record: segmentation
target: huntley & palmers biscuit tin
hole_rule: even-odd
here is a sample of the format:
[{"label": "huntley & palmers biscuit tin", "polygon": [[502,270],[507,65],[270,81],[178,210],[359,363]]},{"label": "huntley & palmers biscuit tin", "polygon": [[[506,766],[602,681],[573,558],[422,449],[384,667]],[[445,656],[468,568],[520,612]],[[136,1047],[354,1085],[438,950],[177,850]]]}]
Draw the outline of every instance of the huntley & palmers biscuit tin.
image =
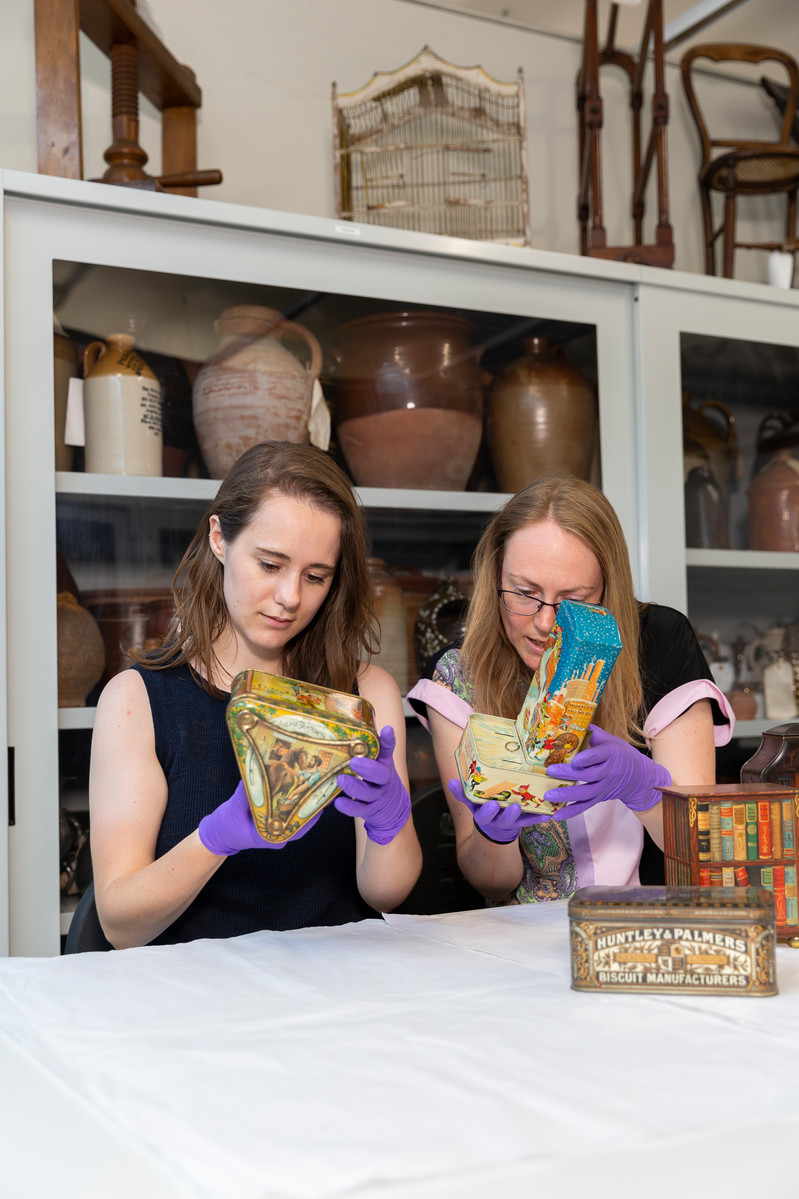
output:
[{"label": "huntley & palmers biscuit tin", "polygon": [[336,778],[353,756],[376,758],[380,748],[371,703],[360,697],[251,669],[239,673],[233,681],[227,709],[227,723],[257,831],[265,840],[278,843],[285,842],[311,820],[338,792]]},{"label": "huntley & palmers biscuit tin", "polygon": [[775,911],[772,893],[756,888],[632,887],[591,886],[578,889],[568,902],[573,990],[592,992],[727,994],[747,996],[769,996],[777,993],[775,957]]},{"label": "huntley & palmers biscuit tin", "polygon": [[496,799],[503,805],[519,803],[523,810],[545,814],[558,808],[542,798],[547,790],[573,784],[546,776],[547,765],[570,761],[581,745],[621,646],[616,620],[607,610],[595,605],[566,600],[559,605],[558,614],[520,713],[515,720],[478,713],[470,714],[456,753],[456,762],[465,794],[473,803]]}]

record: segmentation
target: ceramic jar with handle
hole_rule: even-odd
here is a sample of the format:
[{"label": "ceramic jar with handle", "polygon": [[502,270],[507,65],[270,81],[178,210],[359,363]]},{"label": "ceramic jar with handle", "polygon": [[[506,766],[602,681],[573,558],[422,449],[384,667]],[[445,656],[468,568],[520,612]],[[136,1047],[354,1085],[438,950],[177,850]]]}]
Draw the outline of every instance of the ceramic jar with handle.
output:
[{"label": "ceramic jar with handle", "polygon": [[594,389],[586,376],[569,362],[562,348],[550,345],[544,337],[533,337],[525,341],[525,354],[500,370],[493,380],[488,393],[486,427],[488,444],[498,484],[502,491],[514,493],[544,474],[568,474],[589,481],[597,434],[597,403]]},{"label": "ceramic jar with handle", "polygon": [[[193,418],[202,456],[212,478],[222,479],[239,456],[247,449],[268,439],[307,444],[314,384],[322,368],[322,351],[316,338],[306,327],[284,318],[278,310],[256,305],[240,305],[224,310],[213,327],[221,339],[218,349],[201,367],[193,387]],[[308,359],[305,364],[283,344],[284,339],[303,343],[303,350]]]},{"label": "ceramic jar with handle", "polygon": [[125,475],[158,476],[162,474],[163,439],[162,434],[161,389],[155,374],[134,348],[134,337],[129,334],[110,334],[105,341],[94,341],[87,346],[83,356],[84,378],[85,468],[87,472]]},{"label": "ceramic jar with handle", "polygon": [[739,446],[735,416],[725,404],[713,399],[692,401],[690,395],[685,391],[682,398],[683,441],[686,473],[699,462],[706,463],[713,478],[721,491],[723,509],[728,520],[730,494],[734,481],[740,478],[743,472],[743,461]]},{"label": "ceramic jar with handle", "polygon": [[748,488],[749,516],[749,542],[752,550],[799,552],[799,459],[792,457],[789,449],[785,448],[778,451],[757,474]]}]

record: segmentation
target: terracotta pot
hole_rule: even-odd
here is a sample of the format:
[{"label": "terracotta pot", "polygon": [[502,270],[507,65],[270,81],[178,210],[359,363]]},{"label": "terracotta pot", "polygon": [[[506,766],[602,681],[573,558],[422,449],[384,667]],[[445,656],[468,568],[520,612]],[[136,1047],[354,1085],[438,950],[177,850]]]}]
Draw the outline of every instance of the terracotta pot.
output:
[{"label": "terracotta pot", "polygon": [[502,491],[514,493],[541,476],[555,474],[570,474],[587,481],[591,476],[597,433],[597,407],[595,390],[585,375],[570,364],[561,348],[549,346],[545,338],[535,337],[525,341],[525,354],[505,367],[495,376],[488,393],[486,432],[497,481]]},{"label": "terracotta pot", "polygon": [[152,588],[148,589],[110,589],[84,592],[82,597],[85,604],[96,620],[105,646],[105,669],[102,676],[103,684],[116,674],[131,665],[129,650],[145,651],[161,646],[174,614],[174,605],[170,588]]},{"label": "terracotta pot", "polygon": [[407,622],[404,596],[401,588],[386,571],[386,562],[378,558],[368,558],[368,565],[375,601],[375,613],[380,625],[380,652],[371,659],[389,672],[397,683],[404,696],[408,689],[408,663]]},{"label": "terracotta pot", "polygon": [[749,515],[749,543],[751,549],[758,550],[799,552],[799,459],[793,458],[789,449],[781,449],[758,473],[748,489]]},{"label": "terracotta pot", "polygon": [[[203,458],[212,478],[223,478],[238,457],[249,448],[269,439],[307,444],[313,386],[321,371],[322,353],[316,338],[302,326],[286,319],[277,310],[260,306],[246,305],[225,309],[213,327],[221,339],[219,348],[201,367],[193,386],[194,424]],[[280,343],[287,336],[303,341],[310,360],[307,366]]]},{"label": "terracotta pot", "polygon": [[483,399],[478,363],[482,351],[470,344],[475,327],[463,317],[430,311],[377,314],[349,322],[336,330],[331,373],[334,418],[339,446],[357,485],[368,486],[452,490],[462,490],[468,481],[482,438]]},{"label": "terracotta pot", "polygon": [[69,383],[70,378],[78,377],[77,357],[74,345],[66,335],[54,332],[53,338],[54,348],[54,408],[55,430],[55,469],[59,471],[70,471],[73,466],[73,447],[66,444],[64,439]]},{"label": "terracotta pot", "polygon": [[81,606],[71,592],[58,592],[57,601],[58,698],[59,707],[85,707],[86,697],[102,676],[105,662],[105,649],[102,635],[95,619],[87,609]]},{"label": "terracotta pot", "polygon": [[104,341],[94,341],[87,346],[83,355],[84,378],[85,468],[87,472],[125,475],[158,476],[162,475],[162,435],[161,390],[155,374],[134,349],[134,336],[127,334],[112,334]]}]

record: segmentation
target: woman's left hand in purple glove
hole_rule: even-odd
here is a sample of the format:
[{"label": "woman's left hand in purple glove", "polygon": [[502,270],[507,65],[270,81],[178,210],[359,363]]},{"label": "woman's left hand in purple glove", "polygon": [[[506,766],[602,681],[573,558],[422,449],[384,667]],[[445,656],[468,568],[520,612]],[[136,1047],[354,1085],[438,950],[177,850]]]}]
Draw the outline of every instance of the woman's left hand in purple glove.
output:
[{"label": "woman's left hand in purple glove", "polygon": [[346,815],[363,819],[368,838],[377,844],[385,845],[392,841],[408,820],[411,810],[410,797],[394,765],[393,752],[396,742],[394,730],[388,725],[380,731],[380,749],[376,759],[352,757],[347,765],[355,774],[338,774],[336,782],[344,794],[334,798],[334,806]]},{"label": "woman's left hand in purple glove", "polygon": [[635,812],[646,812],[661,802],[662,794],[656,788],[670,785],[672,780],[666,768],[656,763],[628,743],[593,725],[589,725],[591,738],[589,747],[577,753],[570,763],[556,764],[547,768],[547,774],[554,778],[570,780],[582,784],[579,789],[559,788],[548,791],[544,797],[552,802],[567,801],[565,807],[552,815],[554,819],[569,819],[606,800],[618,799]]}]

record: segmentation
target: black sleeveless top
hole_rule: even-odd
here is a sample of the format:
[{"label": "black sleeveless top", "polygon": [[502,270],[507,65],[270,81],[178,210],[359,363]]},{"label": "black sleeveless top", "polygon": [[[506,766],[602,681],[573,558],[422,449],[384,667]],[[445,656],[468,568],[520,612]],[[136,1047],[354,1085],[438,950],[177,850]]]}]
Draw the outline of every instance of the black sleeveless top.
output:
[{"label": "black sleeveless top", "polygon": [[[247,849],[227,858],[185,912],[151,943],[170,944],[202,938],[230,937],[264,929],[285,930],[309,926],[338,925],[376,915],[357,891],[355,868],[355,835],[353,821],[328,804],[317,823],[302,838],[279,849]],[[134,666],[145,682],[153,719],[156,755],[168,782],[168,799],[154,854],[158,859],[198,827],[201,819],[230,797],[241,779],[225,719],[227,695],[217,700],[202,687],[186,664],[159,671]]]}]

